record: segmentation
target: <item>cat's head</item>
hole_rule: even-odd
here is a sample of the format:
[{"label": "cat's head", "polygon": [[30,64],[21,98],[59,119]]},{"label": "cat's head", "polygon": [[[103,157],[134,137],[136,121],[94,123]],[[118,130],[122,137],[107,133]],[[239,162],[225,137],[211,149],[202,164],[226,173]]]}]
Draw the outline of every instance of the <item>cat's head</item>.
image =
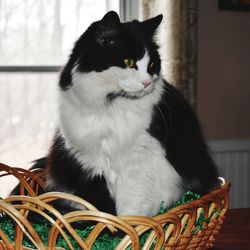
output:
[{"label": "cat's head", "polygon": [[118,97],[133,98],[139,98],[153,91],[160,74],[160,59],[156,45],[153,39],[154,34],[162,19],[162,15],[140,22],[135,20],[131,22],[121,23],[119,17],[116,12],[110,11],[101,20],[93,23],[79,39],[76,43],[71,55],[68,63],[61,74],[60,83],[61,88],[66,91],[71,88],[77,88],[77,92],[90,96],[99,98],[103,96],[110,101]]}]

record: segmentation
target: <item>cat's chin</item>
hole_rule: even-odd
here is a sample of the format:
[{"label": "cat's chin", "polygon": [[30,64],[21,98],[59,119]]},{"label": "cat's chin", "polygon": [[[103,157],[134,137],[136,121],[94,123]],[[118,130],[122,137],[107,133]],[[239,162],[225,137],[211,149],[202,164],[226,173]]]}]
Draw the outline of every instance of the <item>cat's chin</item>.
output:
[{"label": "cat's chin", "polygon": [[[139,98],[141,98],[153,92],[155,88],[155,87],[156,86],[152,85],[148,87],[143,90],[136,93],[134,93],[134,95],[138,97]],[[132,94],[133,96],[133,92]]]}]

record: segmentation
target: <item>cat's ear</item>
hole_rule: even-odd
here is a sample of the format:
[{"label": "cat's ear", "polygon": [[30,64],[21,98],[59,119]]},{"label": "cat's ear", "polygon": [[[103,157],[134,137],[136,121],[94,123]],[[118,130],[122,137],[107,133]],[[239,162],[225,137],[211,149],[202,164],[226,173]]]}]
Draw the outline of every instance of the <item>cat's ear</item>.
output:
[{"label": "cat's ear", "polygon": [[156,30],[160,24],[163,18],[163,15],[161,14],[157,16],[150,19],[146,20],[141,23],[142,29],[144,34],[147,39],[151,39],[153,36]]},{"label": "cat's ear", "polygon": [[98,25],[97,32],[96,31],[97,38],[97,42],[102,46],[104,46],[104,44],[113,45],[114,45],[115,41],[115,37],[118,35],[120,26],[121,25],[119,17],[117,13],[113,11],[110,11],[101,19]]},{"label": "cat's ear", "polygon": [[118,14],[114,11],[109,11],[109,12],[105,14],[101,21],[104,25],[108,26],[112,27],[110,26],[115,26],[120,24],[120,20]]}]

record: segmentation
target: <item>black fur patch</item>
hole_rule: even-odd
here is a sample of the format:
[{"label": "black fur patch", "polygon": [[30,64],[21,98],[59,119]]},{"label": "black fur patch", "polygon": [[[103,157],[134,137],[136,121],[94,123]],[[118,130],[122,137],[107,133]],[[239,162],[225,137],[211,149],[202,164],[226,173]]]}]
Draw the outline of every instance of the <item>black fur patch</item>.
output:
[{"label": "black fur patch", "polygon": [[154,108],[154,112],[151,125],[148,132],[160,142],[166,153],[166,157],[179,174],[183,179],[185,186],[185,190],[191,190],[200,194],[204,194],[214,189],[219,183],[217,170],[215,165],[208,152],[208,150],[202,135],[199,123],[194,113],[188,104],[175,88],[167,83],[165,82],[164,93],[159,103]]},{"label": "black fur patch", "polygon": [[65,147],[64,139],[58,135],[56,137],[48,159],[48,174],[53,180],[53,185],[51,186],[49,191],[60,191],[64,192],[68,190],[73,192],[73,194],[78,196],[86,200],[102,211],[114,214],[116,213],[114,201],[112,199],[107,188],[106,179],[102,176],[98,176],[92,177],[91,172],[84,169],[83,167],[77,160],[72,153],[69,152]]},{"label": "black fur patch", "polygon": [[129,100],[138,99],[142,97],[135,95],[133,95],[125,91],[118,91],[120,92],[115,92],[109,93],[106,97],[106,99],[107,103],[111,103],[115,100],[120,97],[121,98],[131,99]]}]

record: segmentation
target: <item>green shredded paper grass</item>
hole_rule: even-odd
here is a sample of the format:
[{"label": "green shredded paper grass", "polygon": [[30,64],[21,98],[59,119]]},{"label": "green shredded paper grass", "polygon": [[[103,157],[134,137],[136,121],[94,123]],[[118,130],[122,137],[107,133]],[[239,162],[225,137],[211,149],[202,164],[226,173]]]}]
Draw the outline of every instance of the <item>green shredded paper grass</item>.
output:
[{"label": "green shredded paper grass", "polygon": [[[92,247],[92,250],[101,250],[105,249],[109,250],[114,249],[118,245],[122,238],[122,235],[114,236],[109,233],[103,233],[97,238]],[[44,244],[47,245],[48,241],[48,237],[52,224],[48,221],[42,217],[36,217],[35,221],[31,221],[32,226],[40,237]],[[158,214],[163,214],[167,212],[171,208],[186,204],[192,201],[199,199],[200,195],[197,194],[190,191],[187,191],[173,206],[166,208],[163,201],[160,205],[160,209]],[[5,215],[3,216],[0,215],[0,227],[3,232],[9,239],[12,243],[14,242],[15,226],[15,222],[9,217]],[[204,213],[201,211],[200,215],[195,224],[194,231],[193,233],[196,234],[201,230],[205,222],[208,223],[210,220],[210,218],[205,218]],[[94,226],[85,226],[80,228],[82,229],[75,228],[76,233],[85,241],[92,230]],[[67,244],[63,237],[59,236],[56,243],[56,247],[61,247],[66,249],[70,249]],[[143,246],[150,232],[144,232],[140,237],[140,246]],[[81,249],[75,240],[65,231],[71,243],[76,250]],[[27,247],[34,248],[34,245],[29,241],[27,237],[24,237],[23,246]],[[215,211],[216,218],[220,214]],[[150,249],[153,249],[155,242],[153,243]],[[131,247],[128,247],[127,250],[131,249]],[[164,229],[166,230],[167,226]]]}]

